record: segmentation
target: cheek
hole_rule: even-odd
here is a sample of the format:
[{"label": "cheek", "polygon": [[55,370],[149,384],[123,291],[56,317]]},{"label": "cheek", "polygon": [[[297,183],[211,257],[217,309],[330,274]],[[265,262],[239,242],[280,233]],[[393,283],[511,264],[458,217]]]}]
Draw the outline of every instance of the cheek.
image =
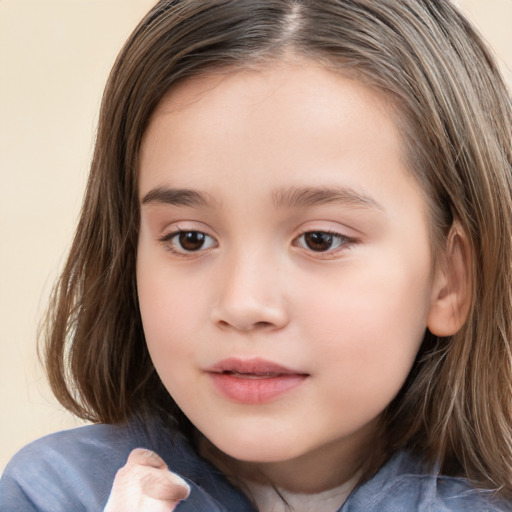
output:
[{"label": "cheek", "polygon": [[317,361],[319,374],[335,383],[340,392],[338,398],[348,407],[359,408],[371,403],[377,410],[384,408],[400,389],[410,370],[425,333],[428,308],[429,280],[428,262],[418,267],[401,265],[391,266],[383,259],[381,264],[388,270],[382,273],[380,265],[374,267],[367,265],[360,269],[355,266],[341,280],[332,280],[320,296],[304,298],[301,317],[310,319],[302,324],[307,331],[306,337],[315,340],[311,361]]},{"label": "cheek", "polygon": [[141,274],[139,281],[139,300],[144,332],[149,353],[154,366],[161,380],[173,399],[180,403],[195,403],[194,391],[197,387],[192,384],[197,377],[191,370],[191,363],[196,360],[196,346],[193,341],[195,324],[193,320],[197,315],[197,303],[185,294],[177,293],[175,287],[164,284],[167,280],[158,282]]},{"label": "cheek", "polygon": [[198,299],[199,294],[191,282],[186,287],[181,286],[177,277],[170,272],[168,264],[160,261],[140,247],[137,263],[137,281],[139,304],[146,341],[149,351],[157,369],[165,361],[165,365],[172,365],[182,357],[189,355],[192,349],[191,344],[184,341],[191,339],[188,333],[194,330],[194,321],[198,317],[200,306]]}]

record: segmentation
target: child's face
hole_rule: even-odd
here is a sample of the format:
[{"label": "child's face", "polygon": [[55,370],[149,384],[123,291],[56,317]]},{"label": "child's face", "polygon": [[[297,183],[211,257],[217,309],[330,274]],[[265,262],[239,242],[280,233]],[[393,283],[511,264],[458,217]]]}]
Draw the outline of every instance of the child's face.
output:
[{"label": "child's face", "polygon": [[201,432],[223,452],[241,460],[265,462],[285,461],[322,452],[342,453],[363,447],[373,432],[375,421],[403,385],[424,336],[431,302],[433,273],[427,207],[417,183],[406,168],[401,140],[384,100],[363,86],[307,61],[291,64],[280,63],[258,71],[244,71],[199,79],[180,85],[159,105],[143,141],[140,168],[141,223],[137,269],[139,300],[148,347],[159,375],[178,405]]}]

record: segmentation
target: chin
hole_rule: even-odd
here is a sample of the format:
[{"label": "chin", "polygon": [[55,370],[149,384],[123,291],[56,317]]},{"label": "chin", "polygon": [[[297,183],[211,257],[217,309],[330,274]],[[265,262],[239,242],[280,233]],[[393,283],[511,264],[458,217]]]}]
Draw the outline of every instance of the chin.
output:
[{"label": "chin", "polygon": [[[275,463],[293,459],[300,456],[304,451],[303,443],[289,445],[281,438],[274,436],[271,440],[266,435],[264,439],[254,437],[230,435],[225,437],[208,439],[214,448],[231,458],[242,462],[253,463]],[[292,441],[288,436],[288,442]]]}]

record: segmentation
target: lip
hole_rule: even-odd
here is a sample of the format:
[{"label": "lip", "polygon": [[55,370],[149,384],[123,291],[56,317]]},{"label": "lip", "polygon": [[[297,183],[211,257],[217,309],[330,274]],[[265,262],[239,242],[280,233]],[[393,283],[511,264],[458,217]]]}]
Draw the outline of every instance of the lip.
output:
[{"label": "lip", "polygon": [[284,394],[292,391],[303,383],[307,379],[308,374],[267,360],[258,358],[248,359],[229,358],[221,361],[206,370],[216,389],[229,399],[238,403],[249,404],[261,404],[272,401]]}]

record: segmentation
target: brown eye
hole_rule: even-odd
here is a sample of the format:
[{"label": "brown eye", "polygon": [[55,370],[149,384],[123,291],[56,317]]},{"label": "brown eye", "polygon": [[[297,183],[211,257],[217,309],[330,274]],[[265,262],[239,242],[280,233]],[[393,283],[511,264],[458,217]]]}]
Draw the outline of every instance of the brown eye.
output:
[{"label": "brown eye", "polygon": [[180,231],[165,237],[162,241],[171,249],[176,252],[183,253],[198,252],[215,246],[215,240],[210,236],[203,232],[190,230],[192,231]]},{"label": "brown eye", "polygon": [[183,232],[178,235],[178,238],[180,246],[187,251],[196,251],[202,248],[204,244],[205,240],[205,234],[200,232],[193,231],[189,232]]},{"label": "brown eye", "polygon": [[313,231],[302,234],[297,240],[297,244],[302,247],[306,248],[315,252],[327,252],[338,248],[349,243],[349,239],[339,234],[321,231]]}]

